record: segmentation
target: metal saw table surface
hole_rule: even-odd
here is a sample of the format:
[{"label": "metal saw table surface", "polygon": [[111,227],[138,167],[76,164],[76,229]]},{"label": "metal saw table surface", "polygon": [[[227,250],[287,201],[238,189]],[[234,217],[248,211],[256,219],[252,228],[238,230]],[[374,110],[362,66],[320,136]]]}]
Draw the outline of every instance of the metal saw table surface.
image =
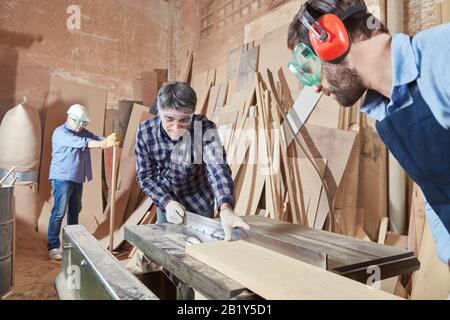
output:
[{"label": "metal saw table surface", "polygon": [[[393,247],[378,244],[324,231],[317,230],[298,225],[256,216],[242,217],[251,227],[250,231],[256,235],[255,240],[263,237],[276,239],[282,243],[289,244],[290,249],[297,247],[304,248],[322,255],[326,257],[325,268],[330,271],[364,283],[370,275],[367,271],[368,266],[379,265],[381,272],[381,280],[418,270],[420,266],[418,259],[410,252]],[[161,224],[163,225],[146,225],[129,227],[125,228],[125,239],[142,252],[152,261],[162,266],[187,285],[211,299],[232,299],[243,293],[247,292],[247,288],[205,264],[185,254],[186,239],[191,236],[195,236],[205,242],[217,241],[217,239],[191,229],[183,225]],[[287,248],[280,248],[281,253]]]}]

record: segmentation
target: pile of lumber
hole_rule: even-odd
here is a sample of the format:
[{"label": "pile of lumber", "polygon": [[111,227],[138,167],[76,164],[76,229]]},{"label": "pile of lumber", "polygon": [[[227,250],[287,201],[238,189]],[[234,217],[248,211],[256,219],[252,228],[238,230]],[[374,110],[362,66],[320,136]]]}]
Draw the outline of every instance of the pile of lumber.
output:
[{"label": "pile of lumber", "polygon": [[[359,132],[315,125],[317,122],[307,120],[316,115],[316,111],[322,112],[327,108],[339,110],[335,103],[327,97],[316,93],[309,88],[305,88],[294,102],[285,71],[280,65],[275,73],[259,64],[261,47],[253,44],[244,46],[235,68],[228,66],[205,71],[198,74],[191,72],[194,59],[189,59],[185,74],[191,73],[192,85],[198,96],[197,113],[202,113],[215,122],[225,149],[235,185],[236,213],[243,216],[247,215],[262,214],[268,217],[301,224],[320,229],[330,229],[348,230],[345,226],[356,219],[356,196],[351,203],[340,191],[344,185],[346,195],[352,187],[356,195],[357,184],[342,178],[354,175],[354,171],[347,172],[352,159],[359,157]],[[353,220],[339,211],[341,208],[352,209]],[[332,204],[334,197],[340,195],[338,204],[343,206],[335,209]],[[231,75],[232,80],[226,80],[230,77],[229,70],[234,70],[235,76]],[[339,218],[333,225],[331,217]]]}]

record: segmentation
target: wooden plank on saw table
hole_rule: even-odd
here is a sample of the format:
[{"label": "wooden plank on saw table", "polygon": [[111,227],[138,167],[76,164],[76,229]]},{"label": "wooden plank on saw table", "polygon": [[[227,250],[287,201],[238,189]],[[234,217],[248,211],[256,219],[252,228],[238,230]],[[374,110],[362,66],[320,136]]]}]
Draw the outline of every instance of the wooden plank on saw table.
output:
[{"label": "wooden plank on saw table", "polygon": [[[50,180],[48,181],[52,150],[51,141],[54,130],[65,123],[67,118],[67,111],[72,104],[81,104],[87,108],[91,120],[87,129],[97,135],[103,135],[105,112],[107,97],[107,90],[56,77],[51,77],[50,87],[46,102],[46,112],[40,171],[39,192],[39,196],[41,203],[41,208],[47,208],[42,204],[52,200]],[[97,227],[95,219],[96,215],[103,212],[102,193],[102,150],[98,149],[90,150],[92,166],[93,180],[84,184],[83,196],[82,200],[83,208],[80,214],[80,224],[84,225],[89,232],[94,232]]]},{"label": "wooden plank on saw table", "polygon": [[217,242],[186,246],[187,254],[219,271],[265,299],[274,300],[309,300],[313,299],[330,300],[353,299],[357,300],[372,299],[378,300],[383,299],[395,300],[399,298],[378,290],[374,290],[363,284],[310,265],[290,257],[245,241],[240,240],[231,242]]}]

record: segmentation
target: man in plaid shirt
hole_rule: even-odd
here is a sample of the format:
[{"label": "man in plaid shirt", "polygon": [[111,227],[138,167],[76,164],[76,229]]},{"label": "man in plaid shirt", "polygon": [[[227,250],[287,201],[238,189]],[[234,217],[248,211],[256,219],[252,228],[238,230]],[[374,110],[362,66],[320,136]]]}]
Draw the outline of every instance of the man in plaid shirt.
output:
[{"label": "man in plaid shirt", "polygon": [[232,228],[236,227],[249,228],[247,224],[233,212],[234,200],[233,193],[234,189],[230,168],[226,162],[226,156],[217,131],[216,125],[202,115],[194,115],[197,99],[195,91],[186,83],[174,81],[166,84],[161,88],[157,98],[158,116],[141,124],[138,129],[136,140],[137,180],[145,194],[153,200],[157,207],[157,223],[165,223],[182,224],[186,210],[210,218],[214,217],[215,203],[220,211],[221,221],[227,241],[231,239]]}]

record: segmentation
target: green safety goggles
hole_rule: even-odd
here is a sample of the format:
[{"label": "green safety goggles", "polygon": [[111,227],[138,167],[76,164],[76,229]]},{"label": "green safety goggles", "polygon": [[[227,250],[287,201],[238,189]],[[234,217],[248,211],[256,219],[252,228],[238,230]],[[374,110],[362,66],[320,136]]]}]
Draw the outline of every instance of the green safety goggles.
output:
[{"label": "green safety goggles", "polygon": [[309,47],[302,43],[299,43],[293,51],[291,60],[289,61],[288,66],[289,70],[293,73],[302,84],[304,86],[313,86],[321,82],[321,70],[322,66],[321,61],[313,51]]}]

